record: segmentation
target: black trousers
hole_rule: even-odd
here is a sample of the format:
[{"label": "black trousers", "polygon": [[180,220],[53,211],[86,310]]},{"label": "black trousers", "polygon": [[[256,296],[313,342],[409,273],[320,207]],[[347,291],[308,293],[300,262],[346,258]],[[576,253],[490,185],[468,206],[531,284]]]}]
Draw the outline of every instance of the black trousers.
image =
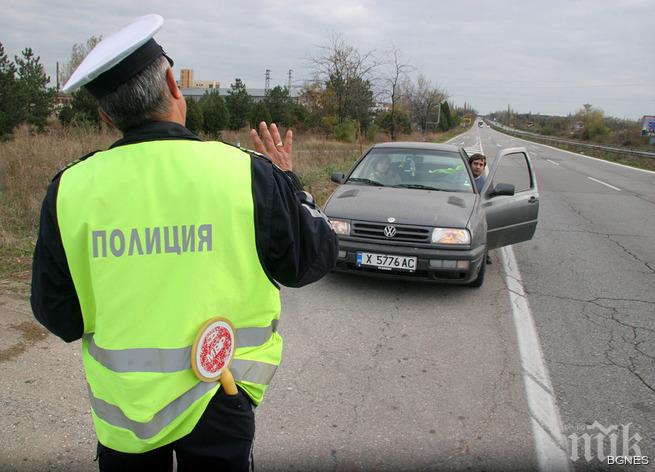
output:
[{"label": "black trousers", "polygon": [[98,459],[100,472],[118,471],[122,472],[139,471],[173,471],[173,452],[175,452],[178,472],[199,470],[208,471],[225,471],[244,472],[252,470],[252,446],[255,430],[255,424],[253,407],[247,395],[241,390],[234,396],[226,395],[221,388],[213,397],[201,418],[190,434],[172,443],[157,449],[139,454],[133,454],[116,451],[98,443]]}]

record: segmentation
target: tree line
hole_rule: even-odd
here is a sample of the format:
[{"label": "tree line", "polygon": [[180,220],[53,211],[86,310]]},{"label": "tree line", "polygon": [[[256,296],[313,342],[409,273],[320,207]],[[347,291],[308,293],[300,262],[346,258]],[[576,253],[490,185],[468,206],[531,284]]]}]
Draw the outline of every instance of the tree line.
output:
[{"label": "tree line", "polygon": [[640,135],[640,125],[638,121],[626,119],[620,119],[605,115],[603,109],[588,103],[583,105],[574,113],[570,113],[566,116],[545,115],[538,113],[522,113],[512,110],[509,105],[507,110],[497,111],[488,115],[491,119],[513,128],[549,136],[577,139],[583,141],[589,141],[604,144],[610,144],[629,147],[644,145],[648,140]]},{"label": "tree line", "polygon": [[[223,97],[216,89],[206,91],[198,100],[187,98],[187,126],[191,131],[218,138],[223,130],[238,130],[246,126],[254,127],[260,121],[274,122],[283,126],[322,133],[327,137],[350,142],[363,137],[373,139],[380,132],[387,133],[391,140],[415,130],[424,133],[431,131],[444,131],[459,125],[466,111],[455,107],[449,100],[446,91],[420,73],[414,81],[409,76],[416,69],[403,60],[402,52],[394,48],[385,53],[386,60],[382,60],[372,51],[362,53],[339,36],[334,36],[310,62],[313,79],[304,85],[299,95],[291,98],[289,88],[278,86],[267,91],[262,100],[249,95],[245,83],[237,77]],[[56,90],[47,87],[48,80],[38,59],[28,47],[13,65],[0,48],[0,72],[3,118],[0,132],[6,135],[20,122],[34,124],[40,131],[52,111]],[[70,102],[56,111],[56,115],[64,126],[100,126],[95,100],[86,90],[81,89],[72,94]],[[74,45],[69,59],[61,68],[58,82],[64,83],[90,50],[100,41],[101,37],[91,37],[86,43]],[[15,111],[5,120],[5,109]],[[19,100],[14,106],[10,100]]]},{"label": "tree line", "polygon": [[0,44],[0,139],[4,139],[9,136],[14,128],[21,123],[27,123],[34,126],[39,130],[43,130],[52,108],[52,103],[57,91],[48,85],[49,80],[40,61],[40,57],[35,55],[31,48],[25,48],[19,56],[15,56],[13,61],[9,59],[1,42]]}]

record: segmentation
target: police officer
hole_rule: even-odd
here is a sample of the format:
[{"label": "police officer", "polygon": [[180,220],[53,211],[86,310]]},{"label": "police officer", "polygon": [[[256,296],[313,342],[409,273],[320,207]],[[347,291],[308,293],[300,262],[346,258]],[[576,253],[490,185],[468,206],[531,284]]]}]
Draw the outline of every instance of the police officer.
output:
[{"label": "police officer", "polygon": [[[105,150],[86,155],[53,177],[43,203],[33,265],[31,303],[36,319],[67,343],[82,338],[82,356],[98,444],[99,470],[172,470],[174,451],[179,470],[248,470],[255,427],[253,407],[260,403],[280,361],[283,341],[278,331],[280,300],[278,283],[295,288],[314,282],[334,267],[338,242],[323,214],[292,172],[292,131],[282,139],[275,125],[261,124],[258,132],[251,133],[258,154],[217,142],[204,142],[185,128],[186,103],[173,77],[172,62],[152,37],[164,21],[157,15],[147,15],[99,43],[70,78],[64,89],[69,92],[83,85],[97,98],[101,119],[123,131],[123,137]],[[236,331],[236,352],[230,369],[239,388],[232,396],[217,382],[201,382],[191,370],[190,351],[199,328],[215,316],[227,317]]]}]

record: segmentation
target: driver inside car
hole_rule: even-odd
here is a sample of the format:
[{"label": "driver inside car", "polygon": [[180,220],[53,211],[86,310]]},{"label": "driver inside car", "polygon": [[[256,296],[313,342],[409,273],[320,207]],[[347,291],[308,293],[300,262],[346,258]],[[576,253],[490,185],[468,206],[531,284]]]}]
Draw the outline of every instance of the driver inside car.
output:
[{"label": "driver inside car", "polygon": [[389,156],[380,156],[375,163],[373,170],[369,176],[369,179],[386,185],[392,186],[401,183],[401,179],[400,177],[391,166],[391,160]]}]

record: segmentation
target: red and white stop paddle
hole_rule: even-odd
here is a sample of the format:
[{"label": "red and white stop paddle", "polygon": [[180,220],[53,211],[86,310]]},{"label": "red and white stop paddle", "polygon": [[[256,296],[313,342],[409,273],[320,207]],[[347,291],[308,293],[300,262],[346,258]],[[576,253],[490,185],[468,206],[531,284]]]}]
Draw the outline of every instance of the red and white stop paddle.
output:
[{"label": "red and white stop paddle", "polygon": [[192,367],[195,374],[199,379],[205,382],[211,382],[220,381],[226,394],[231,395],[236,395],[238,391],[233,377],[229,369],[236,347],[235,331],[230,321],[222,317],[216,317],[207,321],[199,330],[192,348]]}]

